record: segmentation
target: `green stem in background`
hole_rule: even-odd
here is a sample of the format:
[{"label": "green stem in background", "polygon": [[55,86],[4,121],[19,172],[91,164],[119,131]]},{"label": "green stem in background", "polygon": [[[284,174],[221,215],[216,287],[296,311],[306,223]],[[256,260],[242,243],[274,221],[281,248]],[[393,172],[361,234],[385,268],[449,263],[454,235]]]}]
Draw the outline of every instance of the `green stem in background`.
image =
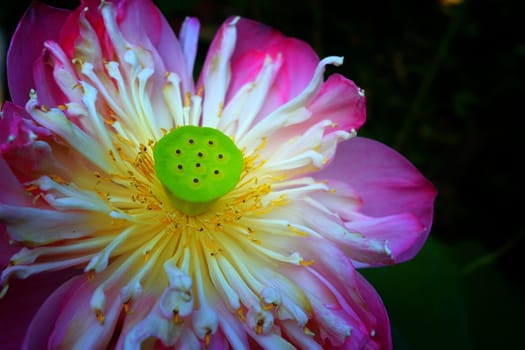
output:
[{"label": "green stem in background", "polygon": [[511,249],[517,245],[525,236],[525,230],[523,230],[517,234],[509,240],[503,245],[498,249],[492,252],[485,254],[465,265],[461,270],[462,274],[468,274],[474,271],[483,267],[494,263],[501,257]]},{"label": "green stem in background", "polygon": [[446,32],[441,40],[434,57],[432,63],[423,78],[423,82],[414,99],[408,114],[404,119],[404,122],[396,137],[395,148],[401,152],[408,136],[417,120],[421,115],[421,110],[439,69],[449,50],[452,41],[458,30],[463,19],[463,16],[466,11],[468,1],[466,1],[455,9],[451,21]]}]

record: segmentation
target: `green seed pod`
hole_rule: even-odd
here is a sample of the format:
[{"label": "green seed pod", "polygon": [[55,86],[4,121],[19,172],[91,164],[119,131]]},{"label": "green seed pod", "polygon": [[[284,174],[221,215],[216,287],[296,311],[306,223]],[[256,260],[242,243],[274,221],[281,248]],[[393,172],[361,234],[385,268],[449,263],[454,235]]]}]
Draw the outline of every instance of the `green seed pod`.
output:
[{"label": "green seed pod", "polygon": [[196,215],[204,212],[209,205],[232,190],[239,182],[244,162],[242,153],[230,138],[215,128],[191,126],[184,126],[176,129],[166,135],[157,142],[154,148],[153,153],[156,175],[171,195],[175,206],[180,210],[189,215]]}]

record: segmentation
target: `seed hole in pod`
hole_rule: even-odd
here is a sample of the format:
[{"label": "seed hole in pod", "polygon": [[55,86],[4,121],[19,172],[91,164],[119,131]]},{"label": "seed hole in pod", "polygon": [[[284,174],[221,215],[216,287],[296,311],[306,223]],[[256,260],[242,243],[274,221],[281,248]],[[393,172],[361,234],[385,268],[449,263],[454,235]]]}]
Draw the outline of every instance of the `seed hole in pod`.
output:
[{"label": "seed hole in pod", "polygon": [[221,172],[218,170],[214,170],[214,174],[217,175]]},{"label": "seed hole in pod", "polygon": [[224,157],[224,155],[222,154],[218,154],[217,158],[218,156],[218,159],[223,159]]},{"label": "seed hole in pod", "polygon": [[198,178],[194,178],[193,181],[193,183],[197,184],[198,182],[199,184],[199,179]]},{"label": "seed hole in pod", "polygon": [[195,166],[196,168],[200,168],[201,166],[201,164],[200,163],[196,163]]},{"label": "seed hole in pod", "polygon": [[176,149],[175,152],[178,156],[179,155],[183,152],[179,149]]},{"label": "seed hole in pod", "polygon": [[182,164],[178,164],[177,167],[180,171],[181,170],[183,169],[183,165]]},{"label": "seed hole in pod", "polygon": [[194,144],[195,141],[194,140],[190,138],[188,141],[189,144]]},{"label": "seed hole in pod", "polygon": [[202,158],[204,155],[202,152],[199,152],[197,153],[198,157]]},{"label": "seed hole in pod", "polygon": [[213,146],[214,145],[214,141],[213,140],[209,140],[208,143],[208,145]]}]

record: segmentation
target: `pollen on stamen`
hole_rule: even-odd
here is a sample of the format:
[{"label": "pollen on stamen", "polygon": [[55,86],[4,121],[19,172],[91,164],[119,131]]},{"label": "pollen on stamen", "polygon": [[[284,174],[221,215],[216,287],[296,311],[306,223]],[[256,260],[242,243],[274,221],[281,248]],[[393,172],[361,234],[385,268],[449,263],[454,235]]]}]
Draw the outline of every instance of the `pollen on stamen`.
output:
[{"label": "pollen on stamen", "polygon": [[205,335],[204,340],[206,349],[209,345],[211,340],[211,331],[208,331]]},{"label": "pollen on stamen", "polygon": [[219,119],[222,115],[222,111],[223,113],[224,106],[223,102],[220,102],[218,108],[217,116]]},{"label": "pollen on stamen", "polygon": [[95,272],[92,268],[91,270],[87,271],[87,280],[90,282],[92,282],[94,278],[95,274]]},{"label": "pollen on stamen", "polygon": [[101,325],[104,325],[105,319],[105,317],[101,309],[95,309],[94,311],[97,319]]},{"label": "pollen on stamen", "polygon": [[307,236],[309,235],[305,232],[300,230],[294,226],[290,224],[287,225],[287,226],[289,230],[301,236]]},{"label": "pollen on stamen", "polygon": [[50,174],[49,177],[52,180],[57,183],[63,185],[67,184],[70,183],[63,179],[59,176],[55,174]]},{"label": "pollen on stamen", "polygon": [[237,315],[239,316],[240,320],[245,321],[244,309],[243,311],[242,307],[239,307],[237,310]]},{"label": "pollen on stamen", "polygon": [[116,162],[116,158],[112,150],[110,150],[109,149],[108,154],[114,162]]},{"label": "pollen on stamen", "polygon": [[204,94],[204,87],[202,86],[200,86],[197,92],[197,96],[202,97]]},{"label": "pollen on stamen", "polygon": [[132,314],[131,307],[131,301],[129,300],[123,303],[123,309],[125,313],[129,315]]},{"label": "pollen on stamen", "polygon": [[29,192],[31,192],[40,188],[37,186],[38,185],[33,184],[29,185],[27,188],[26,186],[26,191]]},{"label": "pollen on stamen", "polygon": [[256,326],[255,330],[258,335],[262,334],[263,330],[264,323],[264,319],[259,319]]},{"label": "pollen on stamen", "polygon": [[257,152],[261,151],[266,146],[267,142],[267,137],[262,137],[261,142],[254,151]]},{"label": "pollen on stamen", "polygon": [[144,261],[147,262],[148,262],[151,257],[151,252],[150,250],[146,250],[148,251],[144,252]]},{"label": "pollen on stamen", "polygon": [[183,319],[180,318],[180,315],[178,310],[173,310],[173,312],[172,321],[174,325],[178,325],[182,323],[183,323]]},{"label": "pollen on stamen", "polygon": [[262,307],[263,310],[265,311],[269,311],[273,309],[275,306],[276,308],[276,304],[272,303],[265,303]]},{"label": "pollen on stamen", "polygon": [[312,265],[316,262],[314,261],[316,260],[312,259],[308,261],[302,260],[299,262],[301,265],[307,267]]},{"label": "pollen on stamen", "polygon": [[315,333],[310,330],[306,325],[303,329],[304,334],[309,336],[313,336],[311,337],[315,336]]},{"label": "pollen on stamen", "polygon": [[43,196],[42,193],[40,193],[36,195],[32,200],[32,204],[35,205],[36,205],[36,202]]},{"label": "pollen on stamen", "polygon": [[[82,66],[83,62],[82,59],[77,57],[75,57],[71,60],[72,64],[81,64]],[[77,84],[74,86],[79,85],[81,84]]]}]

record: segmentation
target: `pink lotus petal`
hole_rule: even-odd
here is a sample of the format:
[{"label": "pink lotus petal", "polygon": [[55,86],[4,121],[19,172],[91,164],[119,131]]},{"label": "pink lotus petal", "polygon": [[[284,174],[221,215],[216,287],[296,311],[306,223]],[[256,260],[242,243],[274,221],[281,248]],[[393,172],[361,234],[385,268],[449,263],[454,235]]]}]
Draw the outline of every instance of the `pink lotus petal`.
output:
[{"label": "pink lotus petal", "polygon": [[156,72],[161,78],[168,71],[177,73],[182,83],[182,88],[183,92],[194,92],[193,79],[190,68],[187,63],[180,44],[175,35],[170,25],[159,10],[151,1],[145,0],[136,0],[132,1],[122,1],[117,3],[118,9],[117,19],[119,27],[125,39],[133,44],[151,51],[155,57],[156,63]]},{"label": "pink lotus petal", "polygon": [[[9,102],[6,102],[3,107],[3,116],[0,120],[0,153],[8,165],[12,169],[8,172],[13,174],[17,177],[18,181],[25,182],[33,179],[37,172],[41,171],[52,163],[50,156],[51,150],[47,142],[42,140],[51,139],[51,132],[43,127],[37,125],[30,119],[28,114],[24,109]],[[22,187],[9,182],[12,179],[7,172],[5,176],[6,195],[16,189]],[[3,192],[0,196],[0,201],[4,194]],[[10,190],[6,187],[12,186]]]},{"label": "pink lotus petal", "polygon": [[7,76],[11,98],[14,103],[23,106],[28,99],[30,90],[36,87],[30,67],[33,67],[35,59],[41,55],[43,42],[47,40],[57,40],[62,26],[70,12],[65,10],[53,8],[40,2],[33,2],[24,15],[14,34],[8,51],[7,60]]},{"label": "pink lotus petal", "polygon": [[322,120],[329,120],[337,124],[334,130],[358,130],[364,123],[366,118],[365,101],[364,93],[358,88],[354,82],[338,74],[332,74],[323,85],[321,90],[314,100],[309,104],[308,109],[312,112],[313,116],[312,124]]},{"label": "pink lotus petal", "polygon": [[198,19],[191,17],[187,17],[184,21],[181,27],[180,32],[179,39],[185,59],[186,64],[187,62],[188,76],[192,77],[194,65],[197,53],[199,36],[200,24]]},{"label": "pink lotus petal", "polygon": [[242,17],[236,21],[231,17],[222,25],[210,47],[209,53],[202,71],[206,73],[207,67],[212,63],[211,59],[220,48],[219,41],[224,31],[234,21],[237,34],[234,51],[231,60],[232,73],[231,82],[226,99],[226,104],[237,92],[241,87],[255,78],[262,67],[267,56],[275,59],[281,55],[284,63],[274,81],[264,105],[259,113],[260,117],[264,117],[270,112],[299,94],[310,81],[319,59],[310,46],[303,42],[292,38],[285,37],[282,33],[262,24]]},{"label": "pink lotus petal", "polygon": [[[104,291],[106,295],[107,299],[102,322],[97,316],[91,305],[90,301],[93,295],[94,291],[98,286],[97,280],[101,276],[96,276],[94,281],[88,281],[85,275],[75,280],[70,286],[66,299],[62,300],[59,315],[49,315],[57,320],[56,321],[49,339],[49,348],[83,348],[88,349],[105,348],[110,342],[120,314],[122,310],[122,304],[118,297],[118,290],[112,289]],[[53,311],[57,310],[55,306],[50,305]],[[45,306],[43,312],[49,311]]]},{"label": "pink lotus petal", "polygon": [[405,213],[409,213],[417,217],[423,227],[416,241],[396,258],[399,262],[409,259],[418,252],[428,236],[432,222],[434,199],[436,195],[436,191],[432,184],[407,160],[393,150],[378,142],[360,137],[356,137],[340,145],[335,158],[329,165],[315,176],[319,179],[333,179],[346,182],[358,193],[362,201],[361,213],[373,217],[381,217]]},{"label": "pink lotus petal", "polygon": [[[47,343],[55,325],[56,319],[60,313],[63,300],[67,299],[77,283],[84,277],[81,276],[71,278],[60,285],[54,290],[49,291],[51,293],[39,308],[32,319],[25,336],[22,348],[29,350],[36,349]],[[79,271],[71,270],[69,275],[75,276]],[[65,275],[67,279],[67,274],[62,273],[61,275]]]},{"label": "pink lotus petal", "polygon": [[[66,270],[59,273],[45,273],[26,280],[11,280],[8,292],[4,298],[0,299],[0,331],[0,344],[2,344],[2,349],[9,350],[20,349],[28,326],[37,313],[38,309],[50,294],[72,276],[78,272],[74,270]],[[45,342],[38,345],[46,344]]]}]

